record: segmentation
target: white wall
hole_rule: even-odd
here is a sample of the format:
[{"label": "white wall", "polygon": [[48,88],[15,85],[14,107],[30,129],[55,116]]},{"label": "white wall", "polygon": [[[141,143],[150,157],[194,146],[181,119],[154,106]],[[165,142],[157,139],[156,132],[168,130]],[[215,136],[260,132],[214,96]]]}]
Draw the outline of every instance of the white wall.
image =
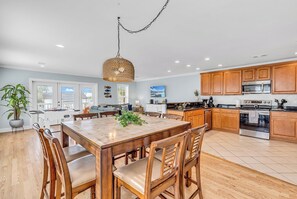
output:
[{"label": "white wall", "polygon": [[[193,93],[195,89],[199,89],[198,90],[200,94],[200,73],[195,75],[183,76],[177,77],[167,78],[137,82],[136,85],[137,97],[141,102],[143,106],[149,102],[150,96],[150,86],[165,85],[167,90],[166,97],[169,102],[182,102],[186,101],[191,102],[197,100]],[[254,99],[269,100],[273,100],[273,105],[277,105],[276,104],[273,99],[285,99],[289,102],[285,105],[293,105],[297,106],[297,94],[285,95],[263,94],[250,94],[248,95],[243,95],[221,96],[213,96],[215,104],[236,104],[236,101],[240,100],[249,99],[253,100]],[[203,96],[201,98],[209,99],[209,96]]]}]

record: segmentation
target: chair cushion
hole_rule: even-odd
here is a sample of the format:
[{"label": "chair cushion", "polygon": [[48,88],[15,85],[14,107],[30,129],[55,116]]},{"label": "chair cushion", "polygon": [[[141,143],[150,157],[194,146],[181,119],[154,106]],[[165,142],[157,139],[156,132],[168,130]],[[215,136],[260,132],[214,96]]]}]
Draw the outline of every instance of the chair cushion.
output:
[{"label": "chair cushion", "polygon": [[85,156],[72,161],[68,163],[69,173],[70,171],[70,176],[72,184],[72,187],[76,187],[86,183],[92,181],[96,179],[96,163],[95,156],[91,155],[87,155],[89,156]]},{"label": "chair cushion", "polygon": [[[119,168],[115,171],[114,172],[114,176],[118,178],[128,184],[139,192],[144,194],[145,183],[147,162],[148,158],[144,158],[128,165]],[[155,160],[153,164],[152,179],[152,181],[158,179],[160,176],[161,162],[156,160]]]},{"label": "chair cushion", "polygon": [[75,146],[71,146],[63,148],[63,150],[66,160],[66,162],[69,162],[81,157],[88,155],[90,155],[90,154],[85,148],[80,145],[73,145]]}]

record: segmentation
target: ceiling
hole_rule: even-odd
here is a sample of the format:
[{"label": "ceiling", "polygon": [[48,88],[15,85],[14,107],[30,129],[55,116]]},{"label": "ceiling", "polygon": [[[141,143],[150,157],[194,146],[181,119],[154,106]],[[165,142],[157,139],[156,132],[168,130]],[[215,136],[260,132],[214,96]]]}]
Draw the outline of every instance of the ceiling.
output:
[{"label": "ceiling", "polygon": [[[121,30],[121,56],[134,62],[137,79],[144,79],[184,74],[197,72],[197,66],[201,70],[207,70],[240,66],[286,59],[297,59],[297,21],[297,0],[207,0],[171,0],[167,8],[156,22],[146,31],[132,35]],[[53,0],[47,1],[25,0],[0,0],[0,66],[4,67],[88,76],[101,77],[102,63],[107,59],[115,56],[117,51],[117,16],[121,16],[122,24],[131,29],[139,29],[148,23],[158,12],[166,0],[91,0],[87,1],[79,0]],[[57,48],[56,44],[62,44],[66,48]],[[41,68],[38,62],[45,63],[45,67]],[[204,61],[206,57],[210,57],[210,61]],[[181,60],[177,65],[174,60]],[[186,67],[188,63],[192,67]],[[224,65],[219,67],[218,63]]]}]

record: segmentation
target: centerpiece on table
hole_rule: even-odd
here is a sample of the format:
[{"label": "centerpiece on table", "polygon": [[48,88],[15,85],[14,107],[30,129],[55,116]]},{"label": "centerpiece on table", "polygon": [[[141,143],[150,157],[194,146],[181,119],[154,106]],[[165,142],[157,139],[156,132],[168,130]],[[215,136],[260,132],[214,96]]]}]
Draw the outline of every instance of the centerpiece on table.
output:
[{"label": "centerpiece on table", "polygon": [[118,121],[119,121],[120,125],[124,127],[128,126],[129,124],[140,125],[140,126],[147,123],[146,121],[141,118],[138,114],[132,112],[126,111],[122,111],[122,114],[120,115],[116,115],[115,119]]}]

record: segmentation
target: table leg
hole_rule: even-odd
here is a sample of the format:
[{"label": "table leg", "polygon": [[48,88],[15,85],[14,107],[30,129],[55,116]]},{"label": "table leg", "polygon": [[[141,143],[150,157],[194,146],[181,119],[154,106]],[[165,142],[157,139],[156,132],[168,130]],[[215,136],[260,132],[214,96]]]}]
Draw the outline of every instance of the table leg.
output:
[{"label": "table leg", "polygon": [[113,199],[114,187],[113,175],[112,154],[111,148],[100,150],[99,148],[96,152],[96,198],[103,199]]},{"label": "table leg", "polygon": [[69,145],[69,134],[68,136],[65,132],[64,134],[63,128],[63,124],[61,127],[61,133],[62,131],[61,137],[62,145],[63,149],[64,147],[68,147]]}]

